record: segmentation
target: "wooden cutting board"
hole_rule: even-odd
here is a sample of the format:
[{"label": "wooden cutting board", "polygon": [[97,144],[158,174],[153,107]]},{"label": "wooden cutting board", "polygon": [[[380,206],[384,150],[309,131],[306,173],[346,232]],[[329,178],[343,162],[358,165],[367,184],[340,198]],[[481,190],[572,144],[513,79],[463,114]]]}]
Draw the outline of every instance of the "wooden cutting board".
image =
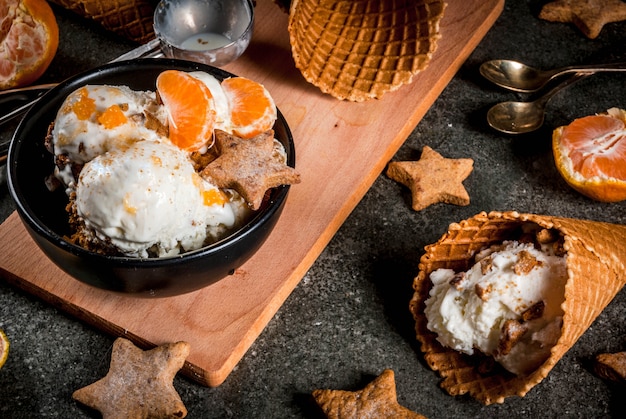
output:
[{"label": "wooden cutting board", "polygon": [[363,103],[342,102],[323,94],[315,87],[307,83],[293,64],[287,29],[287,16],[270,0],[257,1],[255,33],[251,45],[242,58],[225,68],[233,73],[259,81],[267,87],[291,127],[296,144],[297,168],[302,176],[302,183],[292,187],[283,214],[275,229],[259,252],[234,274],[202,290],[171,298],[143,299],[114,294],[84,285],[61,271],[46,258],[27,234],[17,214],[13,213],[0,227],[0,273],[8,281],[113,336],[125,336],[144,348],[172,341],[185,340],[191,344],[191,352],[182,373],[205,386],[217,386],[222,383],[298,283],[389,161],[498,17],[505,0],[483,0],[449,1],[441,26],[442,37],[429,67],[415,77],[413,83],[376,100]]}]

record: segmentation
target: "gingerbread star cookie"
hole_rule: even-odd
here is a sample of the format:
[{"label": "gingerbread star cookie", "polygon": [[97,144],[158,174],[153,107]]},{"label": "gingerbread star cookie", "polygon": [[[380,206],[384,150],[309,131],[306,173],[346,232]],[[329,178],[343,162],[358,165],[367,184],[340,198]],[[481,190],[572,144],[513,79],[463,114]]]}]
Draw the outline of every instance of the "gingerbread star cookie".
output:
[{"label": "gingerbread star cookie", "polygon": [[274,144],[274,132],[271,130],[249,139],[245,139],[232,135],[220,130],[216,130],[215,145],[219,156],[205,167],[201,172],[201,176],[208,178],[219,188],[228,188],[236,190],[246,201],[252,210],[256,210],[260,208],[265,192],[269,189],[283,185],[300,183],[300,175],[296,170],[283,162],[275,155]]},{"label": "gingerbread star cookie", "polygon": [[168,343],[147,351],[142,350],[126,339],[119,338],[114,341],[109,371],[105,377],[87,386],[75,391],[72,396],[76,400],[101,412],[103,419],[112,419],[123,418],[127,419],[160,418],[184,418],[188,412],[173,385],[173,378],[183,365],[191,347],[187,342]]},{"label": "gingerbread star cookie", "polygon": [[392,370],[387,369],[363,389],[355,392],[338,390],[314,390],[313,396],[318,404],[329,419],[370,418],[382,419],[386,418],[403,419],[427,419],[422,415],[418,414],[399,404],[397,398],[394,374]]},{"label": "gingerbread star cookie", "polygon": [[626,352],[618,352],[616,353],[606,353],[597,355],[594,364],[594,372],[600,377],[604,379],[626,385]]},{"label": "gingerbread star cookie", "polygon": [[621,0],[557,0],[544,5],[539,15],[540,18],[548,21],[557,22],[572,23],[578,27],[588,38],[593,39],[597,37],[605,24],[619,21],[626,20],[626,3]]},{"label": "gingerbread star cookie", "polygon": [[445,158],[428,146],[424,146],[420,161],[390,162],[387,169],[387,176],[396,181],[410,188],[412,195],[412,207],[415,211],[419,211],[433,204],[440,202],[463,206],[469,205],[470,201],[469,195],[462,183],[473,170],[473,159],[451,159]]}]

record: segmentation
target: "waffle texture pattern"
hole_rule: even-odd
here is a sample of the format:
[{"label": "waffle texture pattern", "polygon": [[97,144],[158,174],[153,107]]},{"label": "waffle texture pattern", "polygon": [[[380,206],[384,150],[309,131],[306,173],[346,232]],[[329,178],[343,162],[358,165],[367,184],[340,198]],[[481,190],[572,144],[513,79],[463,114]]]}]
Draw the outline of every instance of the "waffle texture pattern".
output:
[{"label": "waffle texture pattern", "polygon": [[289,30],[292,55],[296,65],[307,81],[329,94],[339,99],[359,102],[380,97],[384,94],[412,81],[414,75],[426,68],[440,38],[439,25],[444,13],[445,3],[441,0],[295,0],[290,3]]},{"label": "waffle texture pattern", "polygon": [[[501,403],[509,396],[523,396],[544,379],[555,365],[583,334],[626,283],[626,226],[592,221],[513,212],[484,212],[459,223],[451,224],[447,233],[436,243],[427,246],[420,262],[418,275],[414,281],[414,295],[410,303],[410,309],[415,320],[416,333],[427,364],[444,378],[440,385],[451,395],[469,394],[484,404]],[[431,286],[429,274],[439,268],[449,268],[458,271],[467,269],[471,266],[474,254],[480,249],[507,239],[524,223],[533,223],[548,229],[557,229],[564,237],[568,278],[565,288],[564,315],[560,338],[551,351],[550,357],[536,370],[525,376],[516,376],[505,371],[485,373],[481,371],[474,358],[440,345],[435,334],[427,329],[427,320],[424,314],[424,302],[428,297]]]},{"label": "waffle texture pattern", "polygon": [[154,38],[153,23],[153,17],[156,1],[154,0],[50,0],[50,1],[84,17],[98,22],[102,27],[123,37],[142,44],[147,42]]}]

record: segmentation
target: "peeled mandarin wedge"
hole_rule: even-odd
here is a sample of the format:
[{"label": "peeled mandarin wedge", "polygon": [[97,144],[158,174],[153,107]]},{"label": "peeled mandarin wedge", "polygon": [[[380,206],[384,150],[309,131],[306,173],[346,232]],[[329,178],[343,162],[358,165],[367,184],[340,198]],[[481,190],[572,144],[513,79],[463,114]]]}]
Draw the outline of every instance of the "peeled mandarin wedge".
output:
[{"label": "peeled mandarin wedge", "polygon": [[0,331],[0,368],[4,365],[8,357],[9,350],[10,344],[8,339],[5,333],[1,330]]},{"label": "peeled mandarin wedge", "polygon": [[241,77],[232,77],[224,80],[221,85],[224,92],[228,100],[233,133],[243,138],[251,138],[260,134],[272,128],[277,118],[277,110],[274,102],[271,96],[264,86],[251,80]]},{"label": "peeled mandarin wedge", "polygon": [[568,125],[557,128],[553,133],[553,150],[556,167],[566,182],[577,191],[595,200],[606,202],[614,202],[626,200],[626,111],[612,107],[607,113],[583,117],[575,120]]},{"label": "peeled mandarin wedge", "polygon": [[14,88],[30,84],[37,80],[45,71],[52,61],[57,51],[59,34],[58,27],[53,11],[45,0],[1,0],[0,5],[0,90]]},{"label": "peeled mandarin wedge", "polygon": [[173,144],[186,151],[199,151],[212,141],[212,136],[216,115],[210,90],[203,82],[185,72],[174,70],[168,70],[159,74],[156,83],[158,93],[168,113],[169,137]]}]

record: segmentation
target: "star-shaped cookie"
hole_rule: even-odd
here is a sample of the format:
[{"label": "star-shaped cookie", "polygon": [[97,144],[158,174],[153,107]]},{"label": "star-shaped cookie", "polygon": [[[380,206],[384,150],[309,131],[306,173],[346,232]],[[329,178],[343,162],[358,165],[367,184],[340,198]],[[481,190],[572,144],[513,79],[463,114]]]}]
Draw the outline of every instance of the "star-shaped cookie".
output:
[{"label": "star-shaped cookie", "polygon": [[300,175],[295,169],[280,161],[274,155],[274,132],[271,130],[249,139],[245,139],[232,135],[220,130],[216,130],[215,144],[219,156],[205,167],[200,174],[204,177],[209,178],[218,188],[228,188],[236,190],[246,201],[253,210],[259,209],[266,191],[271,188],[300,182]]},{"label": "star-shaped cookie", "polygon": [[625,385],[626,383],[626,352],[618,352],[616,353],[604,353],[596,356],[594,364],[594,370],[599,377]]},{"label": "star-shaped cookie", "polygon": [[418,414],[399,404],[397,398],[394,374],[392,370],[387,369],[363,389],[355,392],[338,390],[314,390],[313,396],[318,404],[329,419],[368,418],[382,419],[386,418],[403,419],[427,419],[422,415]]},{"label": "star-shaped cookie", "polygon": [[412,207],[415,211],[419,211],[433,204],[440,202],[464,206],[470,203],[469,195],[462,183],[473,170],[473,159],[451,159],[445,158],[428,146],[424,146],[420,161],[389,162],[386,174],[392,179],[410,188],[412,195]]},{"label": "star-shaped cookie", "polygon": [[588,38],[593,39],[597,37],[605,24],[619,21],[626,20],[626,3],[621,0],[557,0],[544,5],[539,15],[540,18],[548,21],[557,22],[572,23],[578,27]]},{"label": "star-shaped cookie", "polygon": [[183,365],[191,347],[187,342],[168,343],[147,351],[142,350],[126,339],[119,338],[114,341],[109,371],[105,377],[87,386],[75,391],[72,396],[76,400],[101,412],[103,419],[185,418],[187,410],[173,385],[173,378]]}]

